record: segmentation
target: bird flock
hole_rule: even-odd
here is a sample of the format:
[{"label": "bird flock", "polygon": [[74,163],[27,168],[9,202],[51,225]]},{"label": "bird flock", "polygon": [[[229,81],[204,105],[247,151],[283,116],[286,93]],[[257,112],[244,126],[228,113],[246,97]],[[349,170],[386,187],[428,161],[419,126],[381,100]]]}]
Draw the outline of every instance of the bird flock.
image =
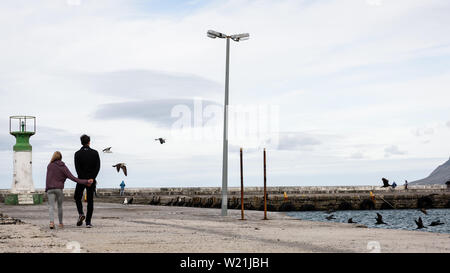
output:
[{"label": "bird flock", "polygon": [[[112,166],[112,167],[116,168],[116,169],[118,173],[119,173],[121,169],[125,176],[127,176],[127,170],[126,163],[118,163]],[[111,154],[112,152],[112,147],[108,147],[104,149],[103,148],[103,153],[107,154]],[[154,140],[157,141],[159,141],[161,145],[162,144],[166,143],[166,139],[162,138],[158,138]]]},{"label": "bird flock", "polygon": [[[383,217],[380,213],[376,213],[376,218],[373,218],[376,220],[375,225],[389,225],[389,224],[383,221]],[[416,229],[420,229],[427,228],[427,227],[423,222],[422,218],[420,216],[418,219],[414,219],[415,223],[416,223],[417,227]],[[336,211],[335,210],[328,210],[327,213],[331,215],[326,216],[325,219],[329,221],[332,220],[337,219],[335,218],[334,214],[330,214]],[[439,218],[436,220],[431,222],[428,226],[436,226],[443,225],[446,223],[440,222]],[[352,223],[354,224],[359,223],[353,220],[353,218],[349,218],[346,223]],[[418,210],[427,215],[428,213],[425,208],[421,208]]]},{"label": "bird flock", "polygon": [[[123,163],[118,163],[112,166],[112,167],[116,168],[116,169],[119,174],[121,169],[123,173],[126,177],[128,173],[126,163],[121,162]],[[112,151],[112,147],[108,147],[102,150],[104,154],[109,154],[113,153]],[[130,198],[129,201],[126,197],[123,203],[125,205],[127,205],[132,204],[133,200],[133,198]],[[161,138],[156,138],[155,141],[159,141],[161,145],[162,144],[166,143],[166,139],[159,137]]]}]

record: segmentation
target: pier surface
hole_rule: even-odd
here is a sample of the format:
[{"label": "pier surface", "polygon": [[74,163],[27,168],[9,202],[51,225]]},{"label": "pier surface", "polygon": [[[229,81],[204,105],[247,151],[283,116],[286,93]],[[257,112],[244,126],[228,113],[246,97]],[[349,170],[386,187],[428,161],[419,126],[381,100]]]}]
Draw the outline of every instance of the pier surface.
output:
[{"label": "pier surface", "polygon": [[240,221],[240,210],[229,210],[229,217],[220,217],[220,209],[183,207],[140,205],[126,205],[96,202],[93,220],[94,228],[76,227],[77,213],[73,202],[64,202],[64,216],[65,228],[53,230],[48,229],[48,210],[46,205],[24,206],[8,206],[0,203],[0,212],[14,218],[21,219],[23,223],[0,225],[0,252],[72,252],[79,243],[81,252],[157,252],[161,253],[206,252],[367,252],[374,250],[369,246],[380,245],[380,252],[450,252],[450,235],[418,231],[392,230],[373,228],[364,228],[354,224],[338,223],[321,223],[294,219],[281,212],[269,212],[267,221],[262,220],[263,214],[259,211],[246,211],[246,221]]}]

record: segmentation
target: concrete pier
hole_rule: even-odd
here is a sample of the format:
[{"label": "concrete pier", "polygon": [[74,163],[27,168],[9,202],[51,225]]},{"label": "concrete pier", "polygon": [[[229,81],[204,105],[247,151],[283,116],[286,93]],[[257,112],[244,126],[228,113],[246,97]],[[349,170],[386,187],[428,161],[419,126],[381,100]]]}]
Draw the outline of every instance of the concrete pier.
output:
[{"label": "concrete pier", "polygon": [[[450,192],[445,185],[438,185],[428,186],[410,186],[408,190],[404,190],[401,186],[394,189],[375,186],[350,186],[316,187],[268,187],[268,211],[292,211],[325,210],[333,209],[342,210],[377,209],[408,209],[424,207],[429,208],[450,208]],[[125,190],[125,196],[119,196],[119,188],[115,189],[107,188],[97,190],[98,195],[97,202],[122,203],[125,197],[133,197],[133,204],[145,204],[156,205],[213,208],[221,208],[221,187],[199,187],[197,188],[130,188]],[[263,210],[263,187],[246,187],[244,205],[247,210]],[[229,209],[240,209],[240,187],[232,188],[228,190],[229,196],[228,205]],[[66,201],[73,201],[73,189],[64,189]],[[4,203],[4,198],[8,191],[3,189],[0,193],[0,202]],[[375,195],[374,201],[370,196],[370,191]],[[287,196],[287,201],[284,196],[285,192]]]},{"label": "concrete pier", "polygon": [[[259,211],[246,211],[246,221],[240,221],[240,212],[236,210],[229,210],[229,215],[225,217],[220,216],[220,209],[140,205],[125,205],[96,202],[93,220],[94,228],[76,227],[78,216],[74,202],[64,202],[64,229],[49,230],[48,209],[46,205],[26,206],[11,206],[0,204],[0,212],[12,218],[21,220],[20,224],[0,224],[0,252],[36,252],[40,253],[57,252],[73,252],[77,250],[83,253],[105,253],[118,252],[139,253],[143,252],[160,253],[286,253],[290,252],[297,253],[347,253],[351,252],[366,253],[376,250],[383,253],[417,252],[450,253],[450,235],[421,231],[415,231],[375,228],[365,228],[358,224],[326,222],[314,222],[292,218],[281,212],[268,212],[268,221],[262,221],[263,213]],[[379,246],[373,249],[374,242]]]}]

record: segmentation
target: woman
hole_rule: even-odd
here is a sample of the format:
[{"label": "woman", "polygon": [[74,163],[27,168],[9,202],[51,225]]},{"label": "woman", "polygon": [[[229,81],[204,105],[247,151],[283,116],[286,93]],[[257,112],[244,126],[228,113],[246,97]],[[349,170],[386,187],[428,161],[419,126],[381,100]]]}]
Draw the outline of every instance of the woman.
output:
[{"label": "woman", "polygon": [[50,221],[50,229],[54,229],[54,204],[56,199],[58,204],[58,208],[59,228],[63,228],[63,210],[62,206],[63,202],[63,194],[64,184],[67,178],[75,182],[89,186],[93,183],[93,179],[85,180],[87,179],[79,179],[73,176],[69,169],[66,167],[65,163],[60,160],[62,160],[62,156],[60,152],[56,151],[53,155],[50,163],[47,168],[46,185],[46,190],[48,198],[49,211]]}]

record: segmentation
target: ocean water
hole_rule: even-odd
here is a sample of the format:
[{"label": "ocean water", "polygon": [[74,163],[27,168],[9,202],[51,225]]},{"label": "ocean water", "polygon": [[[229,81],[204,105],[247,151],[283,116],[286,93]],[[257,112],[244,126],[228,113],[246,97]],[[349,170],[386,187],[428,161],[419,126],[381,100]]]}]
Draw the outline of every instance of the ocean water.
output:
[{"label": "ocean water", "polygon": [[[377,228],[394,229],[415,230],[427,232],[450,233],[450,209],[431,209],[427,210],[427,215],[416,209],[405,209],[403,210],[360,210],[338,211],[329,214],[324,211],[314,211],[288,212],[287,215],[298,219],[314,221],[347,223],[349,218],[353,218],[353,221],[367,226]],[[383,221],[389,225],[375,225],[376,222],[377,212],[383,216]],[[417,219],[421,217],[426,228],[418,229],[414,219]],[[446,224],[443,225],[435,226],[429,226],[430,222],[438,220]],[[337,219],[328,220],[324,218],[332,214]]]}]

